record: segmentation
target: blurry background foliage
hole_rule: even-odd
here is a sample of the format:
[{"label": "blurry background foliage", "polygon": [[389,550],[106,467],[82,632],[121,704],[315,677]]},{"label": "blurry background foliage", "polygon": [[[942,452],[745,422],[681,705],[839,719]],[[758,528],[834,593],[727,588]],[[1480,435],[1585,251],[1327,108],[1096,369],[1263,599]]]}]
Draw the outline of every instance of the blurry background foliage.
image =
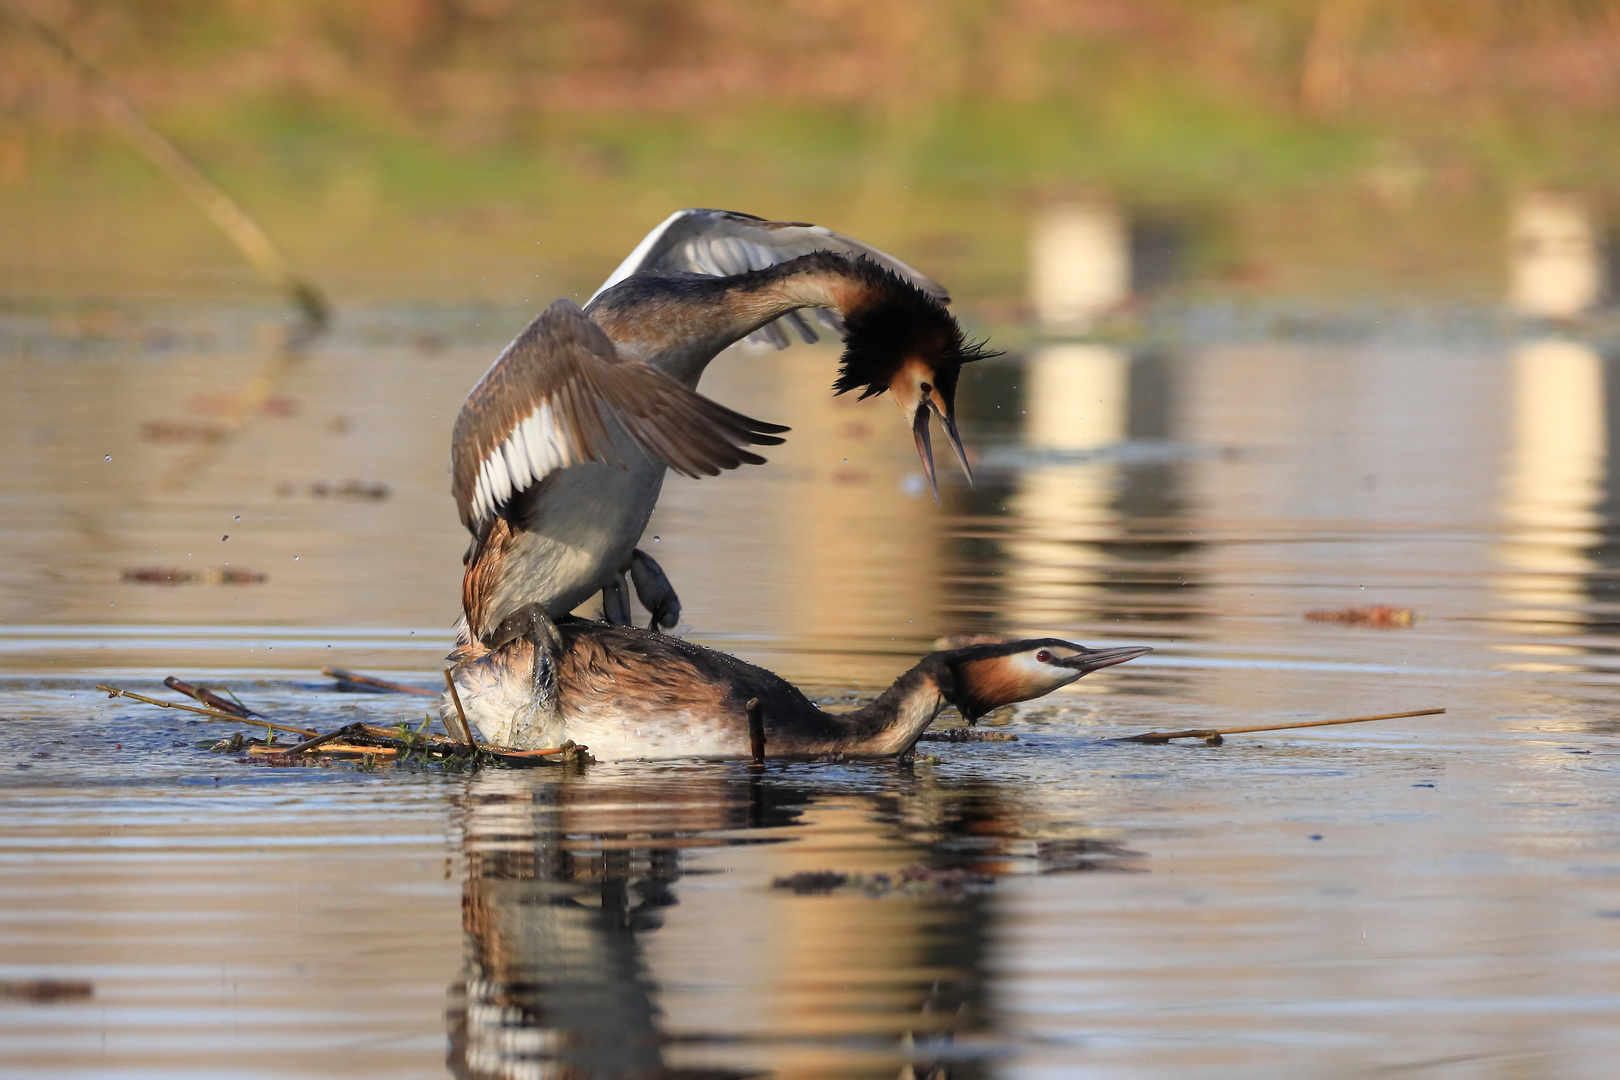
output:
[{"label": "blurry background foliage", "polygon": [[[1542,187],[1582,194],[1606,222],[1620,206],[1620,0],[310,0],[9,0],[57,29],[122,85],[148,116],[254,212],[339,303],[362,298],[534,301],[591,290],[648,228],[676,207],[705,204],[825,223],[887,247],[947,281],[970,312],[1005,320],[1024,312],[1029,223],[1035,208],[1053,200],[1108,197],[1175,247],[1183,289],[1294,294],[1426,294],[1481,300],[1503,294],[1507,207],[1518,192]],[[28,34],[0,19],[0,292],[14,303],[68,295],[246,294],[261,288],[222,239],[107,125],[94,96]]]}]

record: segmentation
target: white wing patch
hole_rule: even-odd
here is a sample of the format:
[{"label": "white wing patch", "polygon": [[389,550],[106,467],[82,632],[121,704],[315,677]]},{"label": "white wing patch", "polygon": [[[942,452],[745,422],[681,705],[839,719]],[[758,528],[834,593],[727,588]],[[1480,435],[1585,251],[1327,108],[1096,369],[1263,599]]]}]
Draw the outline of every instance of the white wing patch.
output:
[{"label": "white wing patch", "polygon": [[509,501],[514,492],[522,492],[552,472],[576,463],[569,431],[562,430],[550,402],[543,402],[516,426],[503,441],[481,464],[474,488],[473,509],[476,519],[483,520],[493,516],[498,508]]},{"label": "white wing patch", "polygon": [[587,305],[604,291],[638,271],[649,253],[673,224],[693,213],[691,209],[683,209],[673,213],[658,226],[644,237],[608,278],[586,302]]}]

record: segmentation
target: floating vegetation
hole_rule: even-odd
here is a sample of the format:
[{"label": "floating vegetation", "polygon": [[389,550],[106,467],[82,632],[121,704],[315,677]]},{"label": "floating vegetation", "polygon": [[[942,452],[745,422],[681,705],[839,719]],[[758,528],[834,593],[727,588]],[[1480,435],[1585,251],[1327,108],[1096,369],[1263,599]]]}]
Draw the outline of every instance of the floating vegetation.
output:
[{"label": "floating vegetation", "polygon": [[1412,627],[1419,617],[1413,609],[1384,604],[1364,606],[1354,606],[1337,609],[1318,609],[1305,612],[1305,619],[1315,622],[1333,623],[1377,629],[1402,629]]},{"label": "floating vegetation", "polygon": [[[238,702],[170,676],[164,685],[203,703],[199,706],[157,699],[105,684],[95,686],[113,698],[123,697],[166,709],[178,709],[219,721],[261,727],[267,732],[264,738],[247,738],[238,733],[207,748],[216,753],[247,753],[236,759],[240,764],[279,766],[331,765],[335,760],[358,758],[361,771],[374,771],[378,765],[432,765],[455,771],[486,765],[524,766],[565,764],[579,766],[593,762],[586,748],[570,741],[557,748],[518,750],[478,743],[469,736],[464,741],[430,733],[431,714],[415,730],[403,722],[392,728],[357,722],[326,732],[276,722]],[[296,735],[302,740],[293,745],[276,745],[276,733]]]}]

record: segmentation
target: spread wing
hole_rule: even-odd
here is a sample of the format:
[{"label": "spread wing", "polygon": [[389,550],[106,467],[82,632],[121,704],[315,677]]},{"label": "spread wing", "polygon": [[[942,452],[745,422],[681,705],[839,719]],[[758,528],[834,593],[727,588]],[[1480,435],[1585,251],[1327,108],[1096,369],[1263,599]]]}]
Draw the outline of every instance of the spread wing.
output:
[{"label": "spread wing", "polygon": [[709,475],[765,460],[742,447],[782,443],[774,434],[789,429],[755,420],[710,401],[642,362],[621,359],[605,333],[569,300],[559,300],[540,315],[511,343],[471,392],[457,419],[452,444],[452,487],[462,521],[476,536],[517,496],[558,470],[586,461],[623,466],[626,442],[685,476]]},{"label": "spread wing", "polygon": [[[830,251],[848,255],[861,255],[909,280],[942,303],[949,303],[949,293],[938,283],[885,252],[821,226],[798,222],[773,222],[743,213],[709,209],[684,209],[673,214],[646,236],[590,299],[637,272],[649,270],[679,271],[724,276],[762,269],[817,251]],[[808,344],[819,339],[806,317],[812,316],[841,335],[843,328],[838,313],[825,309],[791,312],[750,335],[749,339],[785,349],[790,341],[783,324],[794,328]]]}]

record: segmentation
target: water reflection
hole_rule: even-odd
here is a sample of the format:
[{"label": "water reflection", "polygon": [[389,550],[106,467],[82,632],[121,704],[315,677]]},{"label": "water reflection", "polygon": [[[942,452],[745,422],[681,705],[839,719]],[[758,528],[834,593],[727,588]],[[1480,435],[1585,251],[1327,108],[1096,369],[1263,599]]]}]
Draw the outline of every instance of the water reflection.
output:
[{"label": "water reflection", "polygon": [[[1589,343],[1566,339],[1547,339],[1521,344],[1512,357],[1512,443],[1504,480],[1503,510],[1507,532],[1497,557],[1506,570],[1498,579],[1498,590],[1513,607],[1507,617],[1521,630],[1533,633],[1612,633],[1620,629],[1616,606],[1620,601],[1620,546],[1614,539],[1620,515],[1620,477],[1612,466],[1620,446],[1620,369]],[[1537,645],[1535,651],[1569,653],[1592,650],[1571,645]]]},{"label": "water reflection", "polygon": [[[901,773],[885,789],[853,792],[737,774],[696,771],[642,779],[540,778],[533,773],[487,772],[474,779],[459,816],[467,865],[463,897],[465,972],[451,991],[449,1064],[454,1075],[467,1078],[745,1076],[764,1063],[778,1076],[825,1075],[892,1077],[904,1066],[919,1076],[966,1078],[986,1075],[983,1064],[956,1044],[983,1034],[989,1013],[987,950],[997,911],[993,889],[956,886],[901,890],[886,886],[809,897],[766,887],[772,880],[808,870],[891,876],[908,865],[930,874],[1002,875],[1133,868],[1132,852],[1077,828],[1049,825],[991,785],[943,786]],[[717,872],[726,873],[727,888],[683,886]]]},{"label": "water reflection", "polygon": [[1500,588],[1515,609],[1514,620],[1534,629],[1577,620],[1586,599],[1585,576],[1593,569],[1589,551],[1600,541],[1602,520],[1599,511],[1607,469],[1607,428],[1605,412],[1605,363],[1595,349],[1584,343],[1567,340],[1541,340],[1520,345],[1511,359],[1512,439],[1503,504],[1509,533],[1499,556],[1509,570],[1500,579]]},{"label": "water reflection", "polygon": [[1022,363],[1019,444],[995,449],[985,487],[973,505],[981,513],[1001,519],[993,551],[977,547],[962,552],[975,566],[966,579],[974,584],[972,603],[998,613],[1000,632],[1028,632],[1102,618],[1183,618],[1190,614],[1187,589],[1194,579],[1186,561],[1198,545],[1178,523],[1187,513],[1182,462],[1176,440],[1179,367],[1172,356],[1156,352],[1129,353],[1113,344],[1071,342],[1044,346]]},{"label": "water reflection", "polygon": [[1007,508],[1024,526],[1005,542],[1008,613],[1032,626],[1060,623],[1094,604],[1109,558],[1093,545],[1075,542],[1095,538],[1116,524],[1112,497],[1118,481],[1119,464],[1110,460],[1063,460],[1084,452],[1113,446],[1125,440],[1128,415],[1129,356],[1117,347],[1098,344],[1060,344],[1041,349],[1025,365],[1025,446],[1040,459],[1051,457],[1058,460],[1029,466],[1017,478]]},{"label": "water reflection", "polygon": [[598,1077],[656,1077],[677,1075],[666,1068],[652,981],[636,936],[659,928],[663,910],[677,903],[671,885],[681,877],[680,847],[724,842],[700,838],[709,831],[787,824],[797,815],[791,806],[767,805],[760,786],[719,780],[692,790],[599,787],[537,782],[527,773],[485,773],[468,794],[463,825],[467,867],[462,904],[468,954],[463,981],[452,989],[449,1063],[454,1076],[472,1078],[563,1076]]}]

